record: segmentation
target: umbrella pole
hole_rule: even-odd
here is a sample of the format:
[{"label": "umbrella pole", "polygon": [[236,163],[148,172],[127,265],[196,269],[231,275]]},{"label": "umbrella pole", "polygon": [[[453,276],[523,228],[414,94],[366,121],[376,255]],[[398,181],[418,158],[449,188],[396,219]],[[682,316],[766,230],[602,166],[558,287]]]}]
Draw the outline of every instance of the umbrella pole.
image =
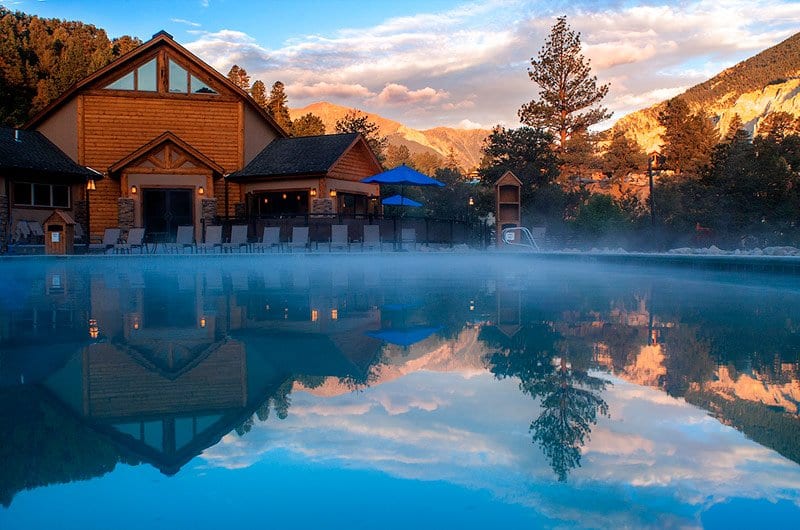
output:
[{"label": "umbrella pole", "polygon": [[397,250],[402,251],[403,250],[402,245],[402,235],[403,213],[404,209],[403,202],[403,184],[401,183],[400,193],[401,199],[400,213],[399,232],[396,236],[398,239],[398,245]]}]

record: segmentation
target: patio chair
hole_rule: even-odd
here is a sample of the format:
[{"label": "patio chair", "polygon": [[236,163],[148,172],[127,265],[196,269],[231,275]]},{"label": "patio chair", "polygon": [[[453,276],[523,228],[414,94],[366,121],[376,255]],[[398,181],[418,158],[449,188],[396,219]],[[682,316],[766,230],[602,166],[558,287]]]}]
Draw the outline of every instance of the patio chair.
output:
[{"label": "patio chair", "polygon": [[31,231],[27,221],[23,220],[20,220],[16,222],[13,232],[13,236],[14,242],[18,244],[22,243],[26,243],[30,241]]},{"label": "patio chair", "polygon": [[125,252],[130,253],[133,248],[138,248],[140,251],[140,255],[144,250],[144,238],[145,230],[142,228],[133,228],[129,230],[125,243],[117,243],[114,247],[116,252]]},{"label": "patio chair", "polygon": [[364,225],[363,229],[362,252],[366,247],[371,249],[376,247],[380,250],[382,250],[382,246],[380,238],[380,229],[379,225]]},{"label": "patio chair", "polygon": [[225,251],[232,251],[234,248],[241,252],[241,248],[244,247],[249,251],[249,244],[247,239],[248,227],[247,225],[233,225],[231,229],[231,234],[230,241],[222,246]]},{"label": "patio chair", "polygon": [[42,226],[40,222],[36,221],[28,221],[27,224],[30,229],[32,242],[39,244],[44,244],[44,231]]},{"label": "patio chair", "polygon": [[168,248],[177,252],[179,249],[182,253],[188,246],[194,253],[196,248],[194,236],[194,225],[182,225],[177,227],[176,242],[168,247]]},{"label": "patio chair", "polygon": [[292,230],[292,238],[288,245],[291,252],[296,248],[302,248],[309,249],[309,227],[299,227],[295,226]]},{"label": "patio chair", "polygon": [[101,242],[97,243],[91,243],[88,250],[93,251],[106,252],[107,250],[115,247],[119,241],[120,237],[120,228],[106,228]]},{"label": "patio chair", "polygon": [[275,246],[279,251],[281,250],[280,233],[280,227],[264,227],[263,233],[261,241],[254,245],[254,250],[263,251],[268,250],[272,251]]},{"label": "patio chair", "polygon": [[212,251],[217,247],[222,248],[222,226],[217,225],[215,226],[207,226],[205,230],[205,238],[204,242],[197,245],[198,252],[199,251],[207,252],[210,248]]},{"label": "patio chair", "polygon": [[331,225],[331,238],[329,244],[329,250],[332,251],[334,247],[350,250],[350,246],[348,234],[348,225],[336,224],[338,225]]},{"label": "patio chair", "polygon": [[74,226],[74,239],[75,243],[84,242],[85,234],[84,230],[81,224],[77,222]]},{"label": "patio chair", "polygon": [[405,248],[406,246],[411,245],[413,250],[417,249],[416,248],[416,232],[414,228],[403,228],[401,231],[401,248]]}]

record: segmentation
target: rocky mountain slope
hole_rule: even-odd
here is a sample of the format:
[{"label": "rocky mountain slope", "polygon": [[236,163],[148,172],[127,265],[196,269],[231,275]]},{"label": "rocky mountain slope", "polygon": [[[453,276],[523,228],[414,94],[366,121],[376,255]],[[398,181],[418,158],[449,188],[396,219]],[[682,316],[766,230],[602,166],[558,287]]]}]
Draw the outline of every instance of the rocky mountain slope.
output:
[{"label": "rocky mountain slope", "polygon": [[[423,152],[430,152],[446,158],[452,150],[460,164],[467,170],[475,168],[479,165],[482,156],[481,151],[484,140],[491,131],[480,129],[458,129],[446,127],[440,127],[424,130],[419,130],[408,127],[400,123],[370,112],[362,111],[372,121],[379,126],[382,134],[388,136],[390,144],[399,145],[405,145],[412,154]],[[293,120],[307,113],[312,113],[320,117],[329,133],[334,131],[335,123],[346,115],[350,108],[326,102],[318,102],[299,109],[290,109],[290,115]]]},{"label": "rocky mountain slope", "polygon": [[[692,110],[702,109],[711,116],[721,133],[725,133],[734,115],[739,115],[749,132],[757,132],[760,121],[770,112],[783,111],[800,117],[800,32],[784,41],[724,71],[707,81],[691,88],[679,96],[687,102]],[[657,115],[664,106],[663,102],[621,118],[614,127],[621,129],[648,151],[659,150],[663,128],[658,124]]]}]

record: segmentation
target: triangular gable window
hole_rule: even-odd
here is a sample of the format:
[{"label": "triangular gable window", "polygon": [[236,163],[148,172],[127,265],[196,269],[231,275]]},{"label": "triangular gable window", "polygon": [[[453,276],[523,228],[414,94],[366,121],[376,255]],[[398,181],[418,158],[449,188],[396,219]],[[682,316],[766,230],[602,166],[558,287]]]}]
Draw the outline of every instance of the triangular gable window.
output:
[{"label": "triangular gable window", "polygon": [[148,91],[153,92],[157,91],[157,61],[155,58],[132,71],[105,87],[106,89],[117,90],[142,91]]},{"label": "triangular gable window", "polygon": [[199,94],[215,94],[218,93],[195,76],[188,73],[187,70],[172,60],[169,60],[169,93],[180,93],[184,94],[188,93]]}]

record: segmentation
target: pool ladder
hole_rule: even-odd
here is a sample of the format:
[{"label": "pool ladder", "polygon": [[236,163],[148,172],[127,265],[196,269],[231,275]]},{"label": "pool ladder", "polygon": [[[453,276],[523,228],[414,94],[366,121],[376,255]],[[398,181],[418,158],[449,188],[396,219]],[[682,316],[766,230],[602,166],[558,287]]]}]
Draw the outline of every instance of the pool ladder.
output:
[{"label": "pool ladder", "polygon": [[505,244],[513,246],[519,246],[529,248],[533,251],[541,251],[530,230],[525,227],[510,227],[502,229],[502,239]]}]

